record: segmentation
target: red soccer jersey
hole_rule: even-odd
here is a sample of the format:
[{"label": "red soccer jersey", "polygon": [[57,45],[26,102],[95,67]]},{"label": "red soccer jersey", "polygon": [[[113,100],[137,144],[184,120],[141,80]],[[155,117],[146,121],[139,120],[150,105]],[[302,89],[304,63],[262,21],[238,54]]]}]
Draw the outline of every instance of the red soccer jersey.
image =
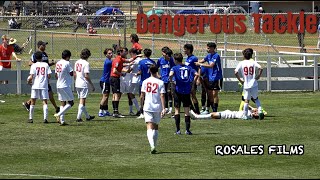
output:
[{"label": "red soccer jersey", "polygon": [[[3,45],[0,45],[0,60],[11,60],[11,56],[14,51],[14,50],[13,46],[9,45],[9,46],[6,47],[8,48],[3,47]],[[5,68],[11,68],[11,62],[4,62],[0,61],[0,66],[3,66]]]},{"label": "red soccer jersey", "polygon": [[137,49],[138,50],[142,50],[142,46],[137,42],[135,42],[132,47],[133,48]]},{"label": "red soccer jersey", "polygon": [[111,72],[110,75],[111,77],[115,77],[119,78],[121,76],[115,73],[113,73],[113,69],[116,68],[118,72],[122,72],[124,60],[125,59],[120,56],[117,56],[112,62]]}]

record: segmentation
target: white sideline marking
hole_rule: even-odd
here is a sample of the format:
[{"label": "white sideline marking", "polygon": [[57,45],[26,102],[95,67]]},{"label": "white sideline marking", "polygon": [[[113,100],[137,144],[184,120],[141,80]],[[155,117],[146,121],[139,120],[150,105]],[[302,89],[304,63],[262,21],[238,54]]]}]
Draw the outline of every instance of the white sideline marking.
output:
[{"label": "white sideline marking", "polygon": [[4,176],[23,176],[38,177],[45,177],[50,178],[65,179],[82,179],[84,178],[70,177],[63,177],[57,176],[43,175],[27,174],[0,174],[1,177],[1,175]]}]

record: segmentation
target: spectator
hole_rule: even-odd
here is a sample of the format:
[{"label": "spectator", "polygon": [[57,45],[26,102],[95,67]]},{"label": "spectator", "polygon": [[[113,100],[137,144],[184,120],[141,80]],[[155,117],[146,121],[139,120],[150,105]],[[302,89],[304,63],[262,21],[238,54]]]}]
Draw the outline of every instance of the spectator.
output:
[{"label": "spectator", "polygon": [[[18,58],[15,53],[14,50],[13,46],[9,44],[9,39],[6,35],[2,35],[2,44],[0,46],[0,71],[7,70],[5,69],[10,70],[11,68],[11,62],[4,62],[1,60],[11,60],[11,56],[13,56],[16,60],[20,61],[21,59]],[[6,81],[0,81],[1,84],[8,84],[8,80],[4,80]]]},{"label": "spectator", "polygon": [[87,17],[83,16],[84,15],[85,15],[83,10],[81,9],[79,9],[79,13],[77,13],[78,16],[76,21],[76,25],[73,30],[74,34],[76,32],[79,27],[85,27],[86,29],[87,25],[86,23],[87,21]]},{"label": "spectator", "polygon": [[114,9],[113,8],[112,15],[113,15],[112,18],[112,25],[111,29],[112,31],[112,35],[114,35],[114,30],[113,32],[114,28],[118,31],[120,37],[121,33],[120,35],[120,30],[118,25],[117,18],[116,10]]},{"label": "spectator", "polygon": [[12,18],[8,21],[10,29],[20,29],[22,24],[23,23],[18,23],[14,17]]},{"label": "spectator", "polygon": [[92,21],[90,20],[87,25],[87,33],[92,34],[97,34],[97,30],[94,29],[92,23]]}]

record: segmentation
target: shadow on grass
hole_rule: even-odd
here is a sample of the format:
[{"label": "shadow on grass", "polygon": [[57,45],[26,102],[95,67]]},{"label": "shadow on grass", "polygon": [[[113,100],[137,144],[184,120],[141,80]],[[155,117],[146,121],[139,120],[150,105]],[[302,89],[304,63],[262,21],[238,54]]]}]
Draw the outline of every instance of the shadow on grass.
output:
[{"label": "shadow on grass", "polygon": [[172,152],[166,151],[163,151],[155,153],[158,154],[190,154],[195,152]]}]

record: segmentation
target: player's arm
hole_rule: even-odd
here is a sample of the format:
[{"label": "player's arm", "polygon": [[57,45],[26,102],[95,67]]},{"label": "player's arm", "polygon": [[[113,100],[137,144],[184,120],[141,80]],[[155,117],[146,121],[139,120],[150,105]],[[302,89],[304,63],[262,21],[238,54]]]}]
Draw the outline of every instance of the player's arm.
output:
[{"label": "player's arm", "polygon": [[257,68],[258,66],[258,75],[254,78],[257,80],[259,80],[262,74],[263,70],[261,66],[256,62],[255,63]]},{"label": "player's arm", "polygon": [[123,75],[121,71],[120,73],[116,68],[117,67],[113,68],[113,73],[118,75],[121,76]]},{"label": "player's arm", "polygon": [[213,68],[215,64],[215,62],[211,62],[208,64],[204,62],[200,63],[201,62],[195,62],[196,65],[201,67],[202,65],[202,67]]},{"label": "player's arm", "polygon": [[235,75],[238,80],[242,85],[244,82],[240,77],[238,71],[235,71]]},{"label": "player's arm", "polygon": [[92,88],[92,91],[95,91],[95,88],[93,84],[89,75],[89,73],[85,73],[85,79],[88,81]]},{"label": "player's arm", "polygon": [[16,59],[14,60],[20,61],[21,59],[17,57],[16,53],[14,52],[12,52],[12,56]]},{"label": "player's arm", "polygon": [[161,93],[160,97],[161,101],[162,108],[161,117],[163,118],[164,117],[166,112],[165,107],[165,93]]}]

